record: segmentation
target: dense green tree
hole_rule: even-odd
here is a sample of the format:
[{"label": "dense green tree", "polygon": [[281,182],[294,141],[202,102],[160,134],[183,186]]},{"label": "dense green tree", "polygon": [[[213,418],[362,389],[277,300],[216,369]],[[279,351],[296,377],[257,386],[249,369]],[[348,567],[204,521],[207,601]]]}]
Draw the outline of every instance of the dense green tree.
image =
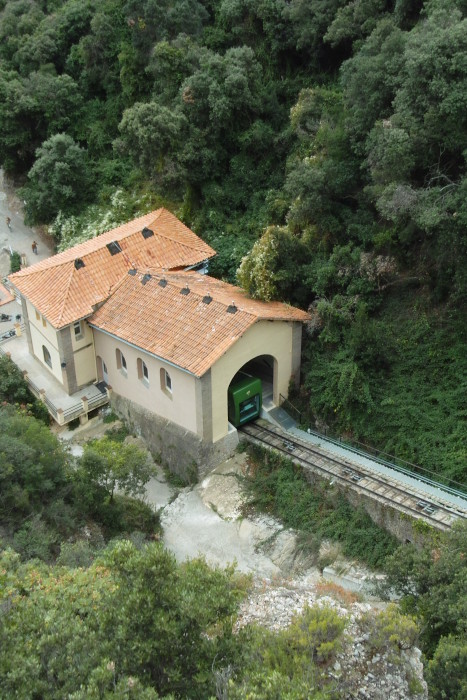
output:
[{"label": "dense green tree", "polygon": [[27,43],[33,33],[45,16],[44,12],[39,3],[29,0],[17,0],[3,3],[0,9],[0,54],[2,58],[14,62],[16,54],[21,46]]},{"label": "dense green tree", "polygon": [[467,644],[465,636],[457,637],[451,635],[441,638],[433,657],[428,664],[426,672],[431,692],[431,697],[435,700],[463,700],[467,695]]},{"label": "dense green tree", "polygon": [[146,486],[154,472],[154,468],[151,463],[147,452],[129,444],[123,444],[114,440],[109,435],[87,444],[79,463],[78,474],[82,474],[87,481],[96,483],[104,489],[111,502],[117,489],[132,497],[139,497],[144,495]]},{"label": "dense green tree", "polygon": [[70,492],[67,456],[56,438],[43,423],[33,418],[16,412],[12,407],[7,406],[0,409],[0,519],[5,530],[10,535],[17,534],[16,546],[26,559],[32,556],[40,556],[50,560],[53,547],[59,539],[58,532],[65,536],[70,533],[70,527],[75,527],[75,521],[69,506],[65,502]]},{"label": "dense green tree", "polygon": [[343,64],[341,71],[342,82],[344,89],[346,127],[352,139],[354,147],[360,154],[362,141],[364,142],[368,133],[377,120],[388,118],[392,111],[392,105],[404,60],[404,50],[406,35],[396,26],[390,17],[381,20],[356,55]]},{"label": "dense green tree", "polygon": [[147,175],[157,182],[174,186],[185,180],[185,172],[178,161],[176,156],[187,128],[187,120],[179,109],[172,109],[159,105],[156,101],[146,103],[137,103],[124,112],[119,128],[121,135],[121,145],[137,162]]},{"label": "dense green tree", "polygon": [[178,697],[208,698],[213,692],[213,669],[225,663],[225,656],[235,651],[235,642],[232,637],[232,617],[241,594],[232,571],[211,570],[203,561],[193,561],[177,567],[174,557],[156,543],[138,550],[127,540],[116,544],[87,569],[50,568],[34,564],[20,566],[18,560],[8,551],[3,554],[0,574],[3,578],[2,597],[3,614],[0,619],[0,666],[4,698],[25,698],[40,694],[45,700],[66,697],[134,697],[153,698],[172,692]]},{"label": "dense green tree", "polygon": [[203,4],[197,0],[181,0],[175,4],[167,0],[127,0],[124,8],[132,33],[132,40],[140,56],[140,60],[146,62],[153,47],[158,41],[169,41],[176,38],[181,33],[193,36],[199,35],[205,22],[208,18],[208,14]]},{"label": "dense green tree", "polygon": [[26,201],[25,207],[26,219],[29,223],[48,222],[62,210],[72,211],[90,198],[90,186],[91,180],[90,165],[87,159],[85,150],[78,145],[71,137],[64,134],[56,134],[42,144],[36,153],[36,160],[28,175],[28,181],[22,192]]},{"label": "dense green tree", "polygon": [[237,273],[238,281],[251,297],[265,300],[282,299],[286,298],[291,300],[303,302],[306,298],[300,298],[298,290],[301,286],[300,274],[302,265],[306,262],[307,248],[299,238],[293,236],[286,227],[269,227],[261,237],[254,245],[251,251],[242,261]]},{"label": "dense green tree", "polygon": [[8,356],[4,355],[0,355],[0,403],[18,404],[25,409],[30,411],[36,417],[48,423],[49,415],[44,405],[36,400],[29,390],[27,384],[18,368]]},{"label": "dense green tree", "polygon": [[395,592],[403,596],[402,603],[404,608],[417,616],[420,622],[422,647],[430,661],[428,665],[428,678],[432,686],[433,697],[460,700],[464,699],[467,686],[467,675],[465,663],[465,642],[467,631],[467,525],[458,521],[451,530],[428,537],[423,548],[419,550],[406,546],[399,548],[389,559],[386,566],[387,578],[383,586],[385,593]]}]

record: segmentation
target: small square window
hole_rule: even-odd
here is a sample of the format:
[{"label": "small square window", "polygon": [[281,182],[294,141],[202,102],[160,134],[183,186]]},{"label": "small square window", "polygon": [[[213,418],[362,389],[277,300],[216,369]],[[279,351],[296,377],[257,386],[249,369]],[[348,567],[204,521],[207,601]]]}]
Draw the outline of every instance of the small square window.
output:
[{"label": "small square window", "polygon": [[107,248],[112,256],[122,252],[120,245],[117,241],[112,241],[106,245]]}]

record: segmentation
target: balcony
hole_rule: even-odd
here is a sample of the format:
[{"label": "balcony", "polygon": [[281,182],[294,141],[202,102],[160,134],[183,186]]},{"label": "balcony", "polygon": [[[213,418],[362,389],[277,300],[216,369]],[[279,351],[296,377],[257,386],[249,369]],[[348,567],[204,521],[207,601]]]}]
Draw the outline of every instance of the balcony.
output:
[{"label": "balcony", "polygon": [[[62,386],[41,362],[29,353],[27,338],[24,331],[24,326],[20,326],[18,331],[22,334],[8,337],[8,333],[4,333],[0,338],[0,354],[9,356],[22,372],[25,379],[32,393],[40,400],[44,402],[50,414],[59,425],[64,425],[77,418],[84,424],[87,420],[89,412],[109,402],[109,389],[102,385],[91,384],[72,395],[68,395]],[[17,323],[16,334],[19,328]]]}]

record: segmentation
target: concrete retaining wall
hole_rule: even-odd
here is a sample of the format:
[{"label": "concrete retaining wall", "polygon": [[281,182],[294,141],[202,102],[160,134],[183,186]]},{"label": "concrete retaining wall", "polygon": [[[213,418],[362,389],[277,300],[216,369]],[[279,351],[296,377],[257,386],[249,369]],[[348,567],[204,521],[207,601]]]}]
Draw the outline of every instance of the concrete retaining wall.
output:
[{"label": "concrete retaining wall", "polygon": [[213,444],[202,440],[197,434],[183,428],[172,422],[153,413],[130,400],[113,393],[110,394],[111,405],[115,412],[125,420],[134,433],[144,438],[156,461],[189,483],[193,483],[202,478],[217,465],[233,454],[238,443],[238,435],[236,430],[230,431],[228,435]]},{"label": "concrete retaining wall", "polygon": [[[359,491],[357,486],[353,489],[335,483],[330,488],[342,494],[351,505],[356,508],[363,508],[370,517],[374,523],[386,530],[403,543],[410,542],[417,546],[422,546],[426,533],[432,531],[431,527],[422,519],[413,518],[406,514]],[[311,485],[324,482],[322,477],[307,469],[302,470]]]}]

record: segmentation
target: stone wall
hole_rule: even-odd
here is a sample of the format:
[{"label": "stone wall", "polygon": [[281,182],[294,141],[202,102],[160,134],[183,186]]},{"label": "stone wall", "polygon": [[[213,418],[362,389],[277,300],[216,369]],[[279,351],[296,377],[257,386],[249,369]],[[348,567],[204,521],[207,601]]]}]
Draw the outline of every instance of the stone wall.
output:
[{"label": "stone wall", "polygon": [[131,430],[145,440],[156,461],[187,482],[193,483],[202,478],[217,465],[233,454],[238,443],[238,435],[236,430],[229,432],[227,436],[213,444],[203,440],[196,434],[181,427],[174,423],[151,412],[132,401],[111,392],[110,397],[111,405],[115,412],[127,422]]},{"label": "stone wall", "polygon": [[[334,483],[333,488],[342,493],[348,502],[356,508],[362,507],[373,521],[403,543],[410,542],[418,546],[422,546],[426,533],[432,529],[423,519],[416,519],[382,502],[372,498],[368,495],[358,490],[358,485],[354,489]],[[321,477],[308,469],[302,470],[310,484],[324,481]]]}]

